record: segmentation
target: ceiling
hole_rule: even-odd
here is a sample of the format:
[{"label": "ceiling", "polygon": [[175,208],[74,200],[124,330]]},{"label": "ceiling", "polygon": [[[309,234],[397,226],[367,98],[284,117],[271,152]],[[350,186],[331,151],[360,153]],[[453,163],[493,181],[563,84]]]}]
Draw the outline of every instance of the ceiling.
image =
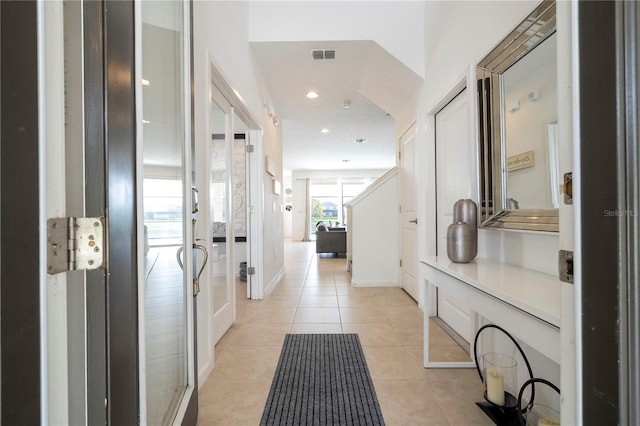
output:
[{"label": "ceiling", "polygon": [[[283,167],[285,171],[302,170],[385,169],[395,166],[395,116],[403,110],[421,87],[422,79],[376,43],[372,41],[333,41],[329,42],[255,42],[251,43],[259,67],[265,79],[270,95],[265,101],[279,119],[283,130]],[[310,52],[315,49],[331,49],[336,51],[335,59],[314,60]],[[312,89],[320,95],[315,99],[308,99],[305,95]],[[353,143],[357,139],[367,139],[366,143]],[[329,129],[329,133],[320,133],[323,128]],[[350,108],[343,106],[348,100]]]}]

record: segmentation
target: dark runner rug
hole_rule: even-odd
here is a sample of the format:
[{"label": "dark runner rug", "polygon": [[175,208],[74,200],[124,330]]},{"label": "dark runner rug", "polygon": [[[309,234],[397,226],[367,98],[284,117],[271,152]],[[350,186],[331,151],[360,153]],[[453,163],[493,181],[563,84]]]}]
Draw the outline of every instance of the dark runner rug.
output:
[{"label": "dark runner rug", "polygon": [[385,425],[365,359],[363,351],[357,334],[287,334],[260,424],[264,425]]}]

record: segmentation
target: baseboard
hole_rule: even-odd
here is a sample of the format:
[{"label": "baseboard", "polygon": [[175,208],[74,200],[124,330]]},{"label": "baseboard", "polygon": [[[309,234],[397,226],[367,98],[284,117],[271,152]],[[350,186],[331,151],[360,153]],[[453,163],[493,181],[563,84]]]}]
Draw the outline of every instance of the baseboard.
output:
[{"label": "baseboard", "polygon": [[383,281],[368,280],[356,281],[352,279],[351,284],[355,287],[399,287],[399,285],[396,281],[392,281],[382,280]]},{"label": "baseboard", "polygon": [[265,297],[272,291],[273,291],[282,278],[286,270],[286,267],[283,267],[278,273],[264,289],[264,293]]},{"label": "baseboard", "polygon": [[203,368],[199,370],[198,375],[198,389],[201,389],[204,384],[210,375],[213,371],[213,363],[211,362],[207,362],[207,363]]}]

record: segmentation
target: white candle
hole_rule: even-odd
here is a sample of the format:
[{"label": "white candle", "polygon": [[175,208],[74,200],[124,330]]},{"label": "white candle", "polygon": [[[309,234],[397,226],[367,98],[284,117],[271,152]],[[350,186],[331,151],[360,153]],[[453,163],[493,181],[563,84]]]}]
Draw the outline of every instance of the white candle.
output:
[{"label": "white candle", "polygon": [[504,379],[503,375],[499,369],[492,368],[488,368],[486,374],[486,381],[487,399],[491,402],[495,404],[500,406],[504,406],[505,404]]},{"label": "white candle", "polygon": [[560,426],[560,422],[558,419],[552,418],[543,418],[538,421],[538,426]]}]

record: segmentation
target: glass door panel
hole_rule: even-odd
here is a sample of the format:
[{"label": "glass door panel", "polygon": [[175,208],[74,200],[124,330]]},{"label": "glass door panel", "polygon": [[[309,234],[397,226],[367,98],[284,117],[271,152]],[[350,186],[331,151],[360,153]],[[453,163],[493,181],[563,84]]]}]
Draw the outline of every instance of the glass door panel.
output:
[{"label": "glass door panel", "polygon": [[181,266],[187,231],[190,227],[191,216],[185,213],[185,152],[186,148],[184,90],[184,76],[185,53],[183,48],[184,30],[183,2],[179,1],[143,1],[141,5],[141,42],[142,108],[141,117],[143,152],[143,177],[144,265],[145,271],[144,308],[146,383],[146,405],[142,402],[147,424],[159,425],[172,423],[185,395],[188,381],[187,312],[188,292],[186,275]]},{"label": "glass door panel", "polygon": [[251,179],[247,145],[250,145],[248,127],[234,111],[233,122],[234,139],[233,150],[233,185],[234,195],[233,200],[235,245],[234,256],[234,276],[235,270],[239,271],[235,280],[236,298],[251,298],[251,282],[253,275],[247,274],[247,268],[253,265],[251,259],[251,240],[250,236],[251,228],[251,222],[249,216],[250,187],[249,183]]},{"label": "glass door panel", "polygon": [[227,154],[228,148],[227,125],[228,114],[211,100],[211,125],[213,133],[211,151],[211,165],[210,212],[212,223],[213,245],[212,279],[214,315],[218,313],[230,300],[227,282],[227,257],[232,253],[233,245],[227,240],[231,230],[232,219],[230,220],[228,209],[227,175]]}]

